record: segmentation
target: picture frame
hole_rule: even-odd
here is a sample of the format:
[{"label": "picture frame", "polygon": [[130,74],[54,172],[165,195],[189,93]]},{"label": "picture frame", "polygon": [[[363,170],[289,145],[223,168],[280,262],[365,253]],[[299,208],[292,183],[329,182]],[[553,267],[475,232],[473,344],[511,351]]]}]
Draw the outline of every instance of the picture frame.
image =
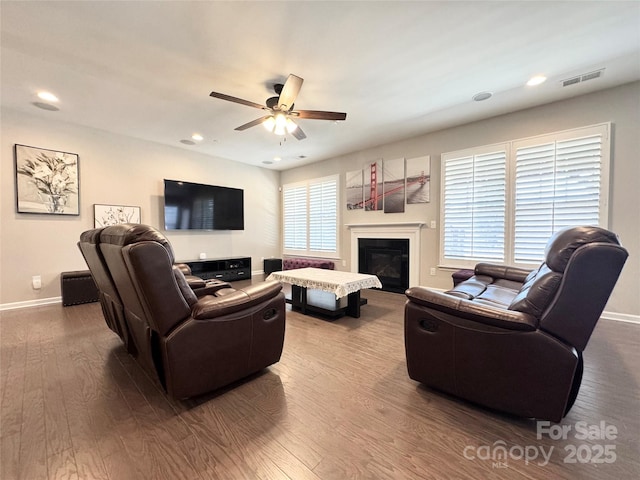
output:
[{"label": "picture frame", "polygon": [[15,144],[14,148],[15,168],[16,209],[18,213],[78,216],[80,211],[79,202],[79,154],[24,145]]},{"label": "picture frame", "polygon": [[118,205],[99,204],[94,204],[94,228],[97,228],[126,223],[132,223],[139,224],[141,221],[141,208],[138,206]]}]

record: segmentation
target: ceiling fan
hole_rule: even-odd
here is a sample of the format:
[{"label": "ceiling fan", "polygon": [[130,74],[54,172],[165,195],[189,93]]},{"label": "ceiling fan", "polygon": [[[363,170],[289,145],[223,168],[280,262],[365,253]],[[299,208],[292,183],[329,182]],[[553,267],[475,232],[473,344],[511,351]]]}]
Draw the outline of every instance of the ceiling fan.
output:
[{"label": "ceiling fan", "polygon": [[337,121],[346,119],[346,113],[308,110],[293,110],[295,102],[304,80],[300,77],[290,74],[284,84],[274,84],[274,90],[277,96],[268,98],[264,105],[216,92],[211,92],[209,96],[268,111],[267,115],[235,128],[235,130],[242,131],[257,125],[261,124],[268,130],[278,135],[284,135],[288,132],[300,141],[306,138],[305,134],[293,119],[295,118],[329,120]]}]

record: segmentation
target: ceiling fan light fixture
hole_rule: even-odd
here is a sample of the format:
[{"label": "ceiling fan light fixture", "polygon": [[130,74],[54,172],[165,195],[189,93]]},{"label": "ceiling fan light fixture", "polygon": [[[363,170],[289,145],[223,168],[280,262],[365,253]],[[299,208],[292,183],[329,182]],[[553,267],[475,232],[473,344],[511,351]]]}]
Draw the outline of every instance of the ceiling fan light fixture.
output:
[{"label": "ceiling fan light fixture", "polygon": [[277,135],[283,135],[286,133],[287,125],[287,119],[285,115],[280,113],[275,115],[275,126],[273,132]]},{"label": "ceiling fan light fixture", "polygon": [[293,133],[298,127],[296,123],[294,121],[287,117],[286,122],[286,128],[288,132],[289,133]]},{"label": "ceiling fan light fixture", "polygon": [[262,124],[265,129],[270,132],[273,132],[276,122],[275,123],[275,118],[273,116],[269,116]]},{"label": "ceiling fan light fixture", "polygon": [[211,97],[251,107],[268,112],[261,117],[237,127],[233,130],[243,131],[261,124],[267,131],[283,137],[280,141],[281,146],[287,141],[286,134],[290,134],[298,140],[303,140],[307,138],[301,127],[295,122],[294,118],[314,119],[328,121],[346,120],[347,113],[340,112],[305,110],[294,111],[295,102],[303,82],[303,78],[290,74],[284,84],[274,84],[274,90],[277,95],[267,99],[265,105],[260,104],[214,91],[210,92]]}]

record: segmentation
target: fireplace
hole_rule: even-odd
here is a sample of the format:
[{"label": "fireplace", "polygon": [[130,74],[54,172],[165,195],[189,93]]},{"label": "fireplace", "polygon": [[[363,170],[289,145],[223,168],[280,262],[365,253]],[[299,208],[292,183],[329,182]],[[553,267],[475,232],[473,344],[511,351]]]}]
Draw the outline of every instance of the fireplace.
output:
[{"label": "fireplace", "polygon": [[399,293],[403,293],[409,286],[409,239],[382,238],[358,238],[358,269],[359,273],[363,273],[376,275],[380,280],[382,284],[382,290]]},{"label": "fireplace", "polygon": [[407,263],[408,275],[408,287],[420,285],[420,270],[418,267],[421,263],[420,247],[421,245],[421,230],[425,222],[394,222],[392,223],[372,223],[346,224],[350,231],[350,259],[352,272],[363,272],[364,270],[360,268],[360,263],[359,244],[360,240],[382,239],[383,240],[403,240],[408,241],[408,259]]}]

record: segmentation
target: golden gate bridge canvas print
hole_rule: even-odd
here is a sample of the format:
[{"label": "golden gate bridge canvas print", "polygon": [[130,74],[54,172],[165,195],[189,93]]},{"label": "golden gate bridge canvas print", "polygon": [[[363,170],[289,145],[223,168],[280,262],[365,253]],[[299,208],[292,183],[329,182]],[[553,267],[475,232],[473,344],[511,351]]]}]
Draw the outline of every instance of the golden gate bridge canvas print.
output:
[{"label": "golden gate bridge canvas print", "polygon": [[346,173],[346,200],[348,209],[364,209],[368,211],[383,211],[387,213],[400,213],[405,211],[405,204],[427,203],[430,199],[430,156],[408,159],[401,158],[385,161],[379,160],[368,163],[363,170],[351,171]]}]

